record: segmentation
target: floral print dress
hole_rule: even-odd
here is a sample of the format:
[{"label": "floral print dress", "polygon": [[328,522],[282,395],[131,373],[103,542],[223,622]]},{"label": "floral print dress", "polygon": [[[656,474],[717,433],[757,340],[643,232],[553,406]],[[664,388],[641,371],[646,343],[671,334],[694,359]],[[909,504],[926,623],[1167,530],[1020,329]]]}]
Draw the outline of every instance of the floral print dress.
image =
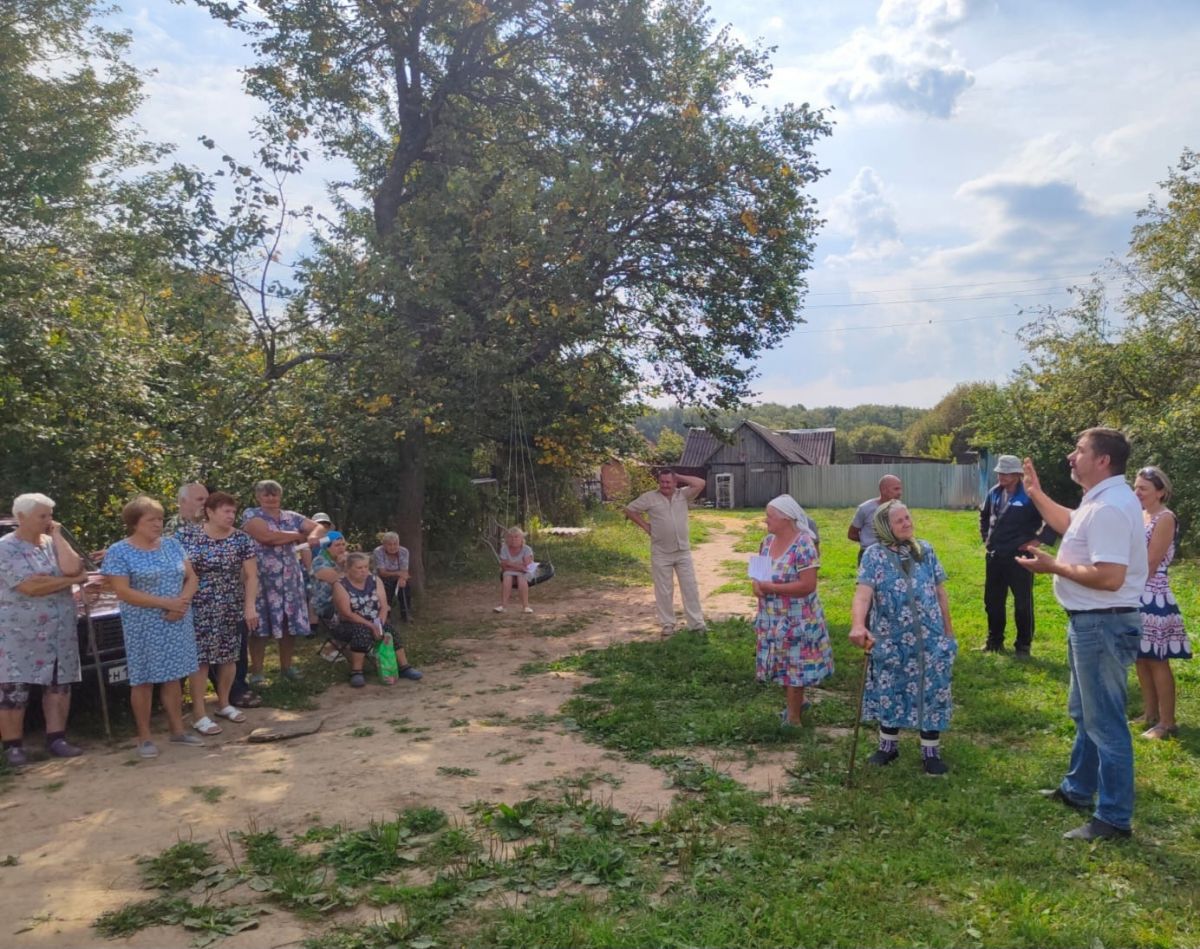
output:
[{"label": "floral print dress", "polygon": [[871,651],[863,697],[863,720],[878,721],[882,727],[942,731],[948,727],[952,712],[951,689],[952,669],[958,643],[947,634],[936,588],[946,580],[946,573],[927,541],[918,541],[924,553],[920,562],[877,543],[864,552],[856,581],[873,589],[870,629],[876,643]]},{"label": "floral print dress", "polygon": [[[1165,660],[1172,659],[1190,659],[1192,654],[1189,641],[1178,604],[1169,584],[1168,569],[1175,556],[1176,545],[1173,539],[1161,563],[1149,577],[1140,598],[1143,632],[1138,654],[1139,659]],[[1154,516],[1146,526],[1146,541],[1148,546],[1158,519],[1168,511],[1164,509]]]},{"label": "floral print dress", "polygon": [[[281,638],[285,631],[295,636],[307,636],[311,633],[308,609],[305,572],[298,558],[295,544],[272,546],[255,543],[258,569],[259,587],[257,609],[260,620],[255,636]],[[262,509],[256,507],[245,510],[242,517],[243,527],[256,517],[262,520],[271,528],[280,531],[299,531],[305,519],[302,515],[292,511],[281,511],[278,518],[274,518]]]},{"label": "floral print dress", "polygon": [[241,648],[241,624],[244,620],[245,593],[242,576],[243,562],[256,559],[256,544],[244,531],[236,530],[226,538],[212,539],[202,527],[182,532],[178,535],[199,578],[199,586],[192,603],[194,623],[199,663],[217,665],[238,661]]},{"label": "floral print dress", "polygon": [[40,545],[31,544],[11,533],[0,539],[0,683],[14,683],[47,685],[81,681],[81,668],[78,646],[75,603],[71,588],[46,596],[27,596],[15,588],[33,575],[62,576],[52,538],[44,534]]},{"label": "floral print dress", "polygon": [[[833,660],[823,608],[815,590],[806,596],[786,596],[770,594],[763,597],[754,624],[757,642],[756,657],[756,674],[759,681],[795,687],[813,686],[833,674]],[[801,532],[784,553],[772,561],[772,583],[789,583],[798,580],[803,571],[819,567],[818,553],[811,539]],[[760,548],[760,555],[769,556],[773,535],[767,534]]]}]

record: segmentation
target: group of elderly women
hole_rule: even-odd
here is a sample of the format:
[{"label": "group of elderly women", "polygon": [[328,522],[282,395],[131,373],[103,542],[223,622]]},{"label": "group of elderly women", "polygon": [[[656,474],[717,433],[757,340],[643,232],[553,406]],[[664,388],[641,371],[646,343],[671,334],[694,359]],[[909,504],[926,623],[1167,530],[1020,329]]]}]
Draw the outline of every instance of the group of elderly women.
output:
[{"label": "group of elderly women", "polygon": [[[139,757],[154,758],[160,753],[150,734],[153,691],[157,684],[173,745],[203,746],[203,736],[219,734],[222,727],[207,713],[206,694],[210,674],[218,697],[212,715],[238,724],[246,719],[241,710],[260,701],[247,691],[231,702],[238,659],[249,653],[249,686],[261,685],[267,639],[278,641],[282,676],[299,678],[294,662],[294,639],[311,633],[308,586],[298,550],[307,545],[322,547],[327,527],[282,507],[282,487],[269,479],[254,486],[257,505],[244,511],[237,529],[237,500],[227,493],[201,491],[196,513],[172,519],[171,532],[164,533],[164,509],[158,501],[142,495],[121,510],[127,536],[104,552],[101,572],[119,599]],[[52,517],[54,500],[40,494],[26,494],[14,500],[17,529],[0,540],[0,726],[7,763],[19,767],[27,762],[23,741],[24,714],[32,685],[40,686],[47,725],[46,746],[51,756],[72,757],[82,752],[65,738],[71,683],[81,680],[73,586],[88,582],[85,569]],[[349,647],[352,686],[363,685],[362,663],[369,648],[387,634],[388,597],[383,581],[371,575],[368,555],[346,552],[345,539],[334,531],[314,573],[314,589],[328,587],[332,608],[326,617],[331,635]],[[193,733],[183,726],[181,680],[190,679]],[[405,662],[403,647],[396,647],[402,677],[420,679],[422,675]],[[382,563],[395,568],[399,555],[384,537]]]},{"label": "group of elderly women", "polygon": [[[911,515],[902,503],[894,499],[879,506],[873,520],[879,542],[868,549],[860,562],[852,611],[851,642],[871,651],[863,695],[863,719],[879,721],[880,746],[869,760],[876,765],[888,765],[897,758],[900,728],[920,730],[924,772],[942,776],[949,770],[940,755],[940,732],[948,726],[951,712],[951,669],[957,649],[944,584],[947,577],[928,542],[915,540]],[[760,555],[770,559],[770,580],[753,580],[753,590],[759,605],[756,622],[758,680],[784,685],[787,704],[779,715],[784,725],[798,726],[808,705],[804,688],[816,685],[834,672],[826,620],[817,592],[818,549],[805,512],[789,494],[770,501],[766,509],[767,536],[762,540]]]}]

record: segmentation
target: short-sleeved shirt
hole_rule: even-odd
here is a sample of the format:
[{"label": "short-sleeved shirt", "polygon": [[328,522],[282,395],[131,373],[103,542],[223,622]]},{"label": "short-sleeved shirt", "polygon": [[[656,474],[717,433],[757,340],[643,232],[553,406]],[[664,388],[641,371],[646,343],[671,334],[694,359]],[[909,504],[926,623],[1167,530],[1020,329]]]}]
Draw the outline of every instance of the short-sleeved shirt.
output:
[{"label": "short-sleeved shirt", "polygon": [[513,563],[521,564],[520,572],[525,572],[524,564],[527,557],[531,562],[534,556],[532,548],[528,545],[524,544],[518,554],[513,554],[507,543],[502,543],[499,549],[499,554],[504,572],[510,572],[515,573],[519,571],[510,568],[506,565]]},{"label": "short-sleeved shirt", "polygon": [[1115,592],[1090,588],[1057,574],[1053,581],[1055,595],[1063,609],[1080,610],[1125,607],[1137,610],[1148,575],[1147,552],[1142,511],[1139,501],[1122,476],[1113,476],[1094,486],[1085,493],[1078,508],[1073,511],[1057,555],[1060,563],[1078,565],[1109,563],[1124,565],[1127,569],[1122,587]]},{"label": "short-sleeved shirt", "polygon": [[191,520],[183,519],[180,514],[176,513],[165,522],[163,530],[163,536],[172,537],[177,537],[181,534],[190,532],[201,528],[203,523],[201,520]]},{"label": "short-sleeved shirt", "polygon": [[382,569],[390,571],[409,571],[410,554],[407,548],[400,546],[395,554],[389,554],[382,544],[374,549],[372,554],[375,570]]},{"label": "short-sleeved shirt", "polygon": [[690,549],[688,530],[688,512],[689,502],[697,493],[696,488],[690,487],[677,487],[669,499],[659,490],[645,492],[628,505],[628,510],[647,516],[650,525],[651,553],[669,554]]},{"label": "short-sleeved shirt", "polygon": [[326,569],[332,569],[340,573],[340,569],[327,550],[323,550],[314,557],[310,571],[311,587],[310,604],[320,617],[331,617],[334,611],[333,602],[333,585],[319,578],[318,573]]},{"label": "short-sleeved shirt", "polygon": [[878,542],[873,523],[874,515],[881,503],[879,498],[873,498],[858,505],[850,526],[859,529],[859,545],[864,549]]}]

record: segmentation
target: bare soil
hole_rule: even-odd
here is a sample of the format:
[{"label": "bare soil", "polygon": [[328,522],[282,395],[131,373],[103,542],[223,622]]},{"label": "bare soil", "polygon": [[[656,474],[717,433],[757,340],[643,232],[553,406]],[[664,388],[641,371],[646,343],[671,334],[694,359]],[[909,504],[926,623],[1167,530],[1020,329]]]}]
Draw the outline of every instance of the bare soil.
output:
[{"label": "bare soil", "polygon": [[[464,585],[436,605],[438,622],[461,622],[467,635],[450,643],[460,655],[425,669],[424,680],[357,690],[338,684],[322,694],[316,711],[249,710],[245,725],[224,724],[224,733],[200,749],[173,747],[161,736],[159,759],[139,762],[128,744],[110,748],[94,744],[81,759],[44,761],[27,769],[0,798],[0,860],[11,854],[18,864],[0,867],[0,945],[53,947],[103,943],[90,926],[98,914],[153,895],[141,888],[136,857],[157,854],[183,838],[217,842],[222,834],[252,827],[299,833],[315,822],[360,824],[373,817],[390,818],[401,808],[433,804],[458,819],[461,807],[477,800],[516,802],[564,780],[590,781],[592,790],[621,810],[644,818],[668,808],[675,792],[665,786],[663,772],[606,751],[546,718],[557,714],[578,684],[575,676],[558,673],[519,675],[521,666],[619,642],[658,636],[650,587],[587,589],[549,583],[531,592],[535,614],[493,614],[495,584]],[[753,603],[740,594],[710,595],[728,579],[720,564],[746,556],[732,552],[746,522],[707,514],[711,537],[693,553],[708,618],[749,614]],[[223,941],[228,949],[297,946],[312,930],[284,912],[264,916],[259,927]],[[749,764],[731,753],[711,762],[750,786],[768,791],[786,784],[787,752],[773,752]],[[243,741],[254,727],[323,720],[313,735],[267,745]],[[180,929],[152,929],[117,946],[187,946],[191,938]],[[209,804],[194,787],[223,787],[221,799]],[[412,642],[422,635],[419,622],[405,631]],[[351,737],[358,726],[371,726],[374,735]],[[466,777],[445,773],[455,767],[476,772]],[[388,721],[407,718],[401,734]]]}]

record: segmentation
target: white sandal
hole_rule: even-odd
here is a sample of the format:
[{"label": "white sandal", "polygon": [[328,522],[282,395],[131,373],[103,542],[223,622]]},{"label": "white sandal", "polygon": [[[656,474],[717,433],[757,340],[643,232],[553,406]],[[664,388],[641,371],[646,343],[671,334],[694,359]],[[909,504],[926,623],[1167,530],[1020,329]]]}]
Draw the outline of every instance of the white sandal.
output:
[{"label": "white sandal", "polygon": [[218,724],[214,722],[206,715],[199,720],[193,723],[193,728],[199,733],[206,736],[213,736],[221,733],[222,729]]},{"label": "white sandal", "polygon": [[246,716],[234,706],[228,705],[214,714],[235,723],[242,723],[246,721]]}]

